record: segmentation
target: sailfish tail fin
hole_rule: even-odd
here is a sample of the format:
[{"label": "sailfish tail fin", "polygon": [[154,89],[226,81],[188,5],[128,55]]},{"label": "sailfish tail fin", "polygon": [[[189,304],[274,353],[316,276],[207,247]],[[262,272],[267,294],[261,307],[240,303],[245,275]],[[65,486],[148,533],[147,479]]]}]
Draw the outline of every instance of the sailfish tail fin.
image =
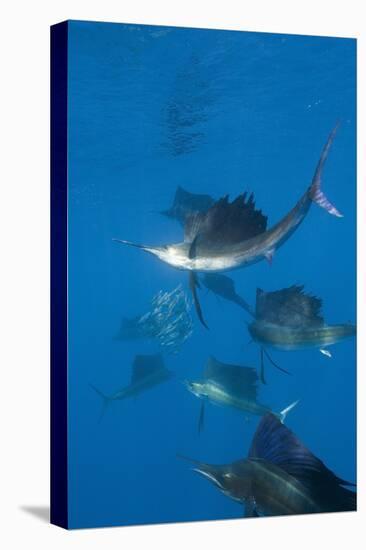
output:
[{"label": "sailfish tail fin", "polygon": [[282,424],[285,420],[288,414],[299,402],[299,400],[296,400],[288,406],[278,413],[278,417]]},{"label": "sailfish tail fin", "polygon": [[102,401],[102,407],[100,415],[100,421],[101,421],[105,414],[110,404],[111,400],[111,398],[103,393],[97,388],[94,385],[90,384],[90,387],[101,397]]},{"label": "sailfish tail fin", "polygon": [[337,123],[330,134],[326,143],[323,149],[317,166],[315,172],[310,189],[310,194],[312,201],[319,205],[321,207],[325,209],[328,213],[337,217],[344,217],[333,204],[329,201],[324,193],[321,188],[321,178],[324,166],[329,153],[329,151],[334,140],[335,136],[341,122],[337,122]]}]

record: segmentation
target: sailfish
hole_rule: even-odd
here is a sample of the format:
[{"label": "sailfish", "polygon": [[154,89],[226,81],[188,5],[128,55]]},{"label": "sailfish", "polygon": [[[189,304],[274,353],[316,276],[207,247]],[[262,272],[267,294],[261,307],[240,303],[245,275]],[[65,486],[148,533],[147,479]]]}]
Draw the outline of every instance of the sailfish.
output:
[{"label": "sailfish", "polygon": [[223,465],[208,464],[179,455],[193,464],[195,471],[207,479],[225,495],[244,506],[246,517],[270,516],[347,511],[356,511],[357,492],[349,488],[355,485],[337,476],[299,440],[297,436],[275,416],[269,413],[262,418],[254,435],[247,458]]},{"label": "sailfish", "polygon": [[[242,412],[262,416],[272,411],[269,407],[260,403],[257,396],[258,390],[257,384],[258,380],[256,369],[249,367],[226,364],[219,361],[213,357],[210,357],[205,366],[202,379],[195,381],[186,381],[185,383],[188,390],[194,395],[202,400],[198,426],[199,434],[204,426],[205,402],[208,401],[214,404],[223,406],[233,408]],[[299,401],[295,401],[278,413],[272,413],[283,423],[287,415],[295,406]]]},{"label": "sailfish", "polygon": [[331,132],[323,149],[311,183],[295,206],[279,222],[267,230],[267,217],[256,207],[253,194],[243,193],[230,202],[228,195],[218,200],[205,211],[187,214],[184,224],[184,238],[182,242],[157,246],[137,244],[127,240],[115,239],[115,241],[142,249],[175,268],[189,272],[190,286],[198,316],[202,324],[207,328],[198,299],[197,289],[200,285],[197,275],[200,272],[216,272],[227,271],[251,265],[265,259],[271,263],[275,252],[295,232],[306,216],[311,206],[314,202],[336,217],[343,216],[327,199],[321,188],[321,180],[323,169],[338,128],[338,123]]},{"label": "sailfish", "polygon": [[166,368],[162,357],[159,353],[154,355],[136,355],[133,363],[130,384],[118,390],[111,395],[107,395],[91,384],[92,389],[103,399],[103,406],[101,414],[102,419],[108,406],[114,401],[118,401],[137,396],[147,390],[152,388],[161,383],[170,379],[174,374]]},{"label": "sailfish", "polygon": [[259,288],[257,290],[254,320],[248,324],[248,330],[253,340],[261,346],[261,378],[264,383],[264,352],[275,366],[279,368],[272,360],[266,351],[268,347],[286,351],[299,350],[309,348],[319,349],[325,356],[332,357],[328,347],[345,339],[356,335],[356,327],[351,323],[330,325],[326,324],[321,311],[322,307],[322,299],[305,292],[303,285],[292,285],[294,286],[271,292],[266,292]]}]

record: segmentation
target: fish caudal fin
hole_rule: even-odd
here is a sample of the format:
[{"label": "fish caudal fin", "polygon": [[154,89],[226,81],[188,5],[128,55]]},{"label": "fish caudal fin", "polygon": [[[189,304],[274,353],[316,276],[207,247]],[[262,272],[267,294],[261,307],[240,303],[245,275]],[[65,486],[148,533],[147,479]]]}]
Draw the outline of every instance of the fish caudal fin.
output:
[{"label": "fish caudal fin", "polygon": [[90,384],[90,387],[101,397],[102,401],[102,409],[100,415],[100,421],[103,418],[111,401],[111,398],[107,396],[103,393],[97,388],[94,385]]},{"label": "fish caudal fin", "polygon": [[292,403],[281,411],[279,412],[278,416],[281,423],[285,423],[284,422],[288,414],[299,402],[299,400],[296,400],[296,401]]},{"label": "fish caudal fin", "polygon": [[339,212],[339,210],[329,201],[324,193],[321,189],[320,184],[320,180],[317,187],[312,188],[312,195],[311,197],[313,201],[321,207],[325,209],[328,213],[337,217],[342,218],[343,214]]},{"label": "fish caudal fin", "polygon": [[324,147],[315,172],[310,189],[310,196],[313,202],[314,202],[327,211],[328,213],[337,217],[344,217],[333,204],[329,201],[324,193],[321,188],[321,178],[325,162],[328,156],[330,148],[334,140],[337,131],[339,126],[339,121],[330,134],[326,143]]}]

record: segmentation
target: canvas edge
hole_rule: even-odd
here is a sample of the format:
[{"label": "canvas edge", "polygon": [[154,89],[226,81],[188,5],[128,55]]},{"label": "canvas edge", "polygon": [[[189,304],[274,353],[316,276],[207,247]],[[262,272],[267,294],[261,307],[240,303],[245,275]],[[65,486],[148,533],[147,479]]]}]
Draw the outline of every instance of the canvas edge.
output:
[{"label": "canvas edge", "polygon": [[68,528],[68,461],[67,378],[67,187],[67,104],[68,78],[68,21],[51,26],[50,32],[51,54],[51,85],[50,96],[51,118],[51,206],[50,234],[51,251],[51,306],[50,310],[51,320],[51,389],[51,396],[50,473],[50,522],[64,528]]}]

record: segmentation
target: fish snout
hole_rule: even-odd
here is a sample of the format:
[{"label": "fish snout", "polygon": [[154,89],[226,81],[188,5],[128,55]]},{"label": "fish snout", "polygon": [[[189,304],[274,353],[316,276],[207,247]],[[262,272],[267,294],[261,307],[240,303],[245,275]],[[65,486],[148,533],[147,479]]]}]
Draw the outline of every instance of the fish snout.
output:
[{"label": "fish snout", "polygon": [[241,502],[249,495],[249,483],[246,477],[240,478],[231,469],[230,465],[224,466],[217,466],[203,463],[194,467],[193,470],[203,477],[207,479],[223,493],[234,500]]},{"label": "fish snout", "polygon": [[199,398],[201,398],[205,396],[205,394],[203,390],[203,385],[200,383],[187,380],[185,380],[184,383],[187,389],[194,395]]},{"label": "fish snout", "polygon": [[221,490],[225,490],[225,474],[217,467],[204,463],[200,463],[199,465],[195,466],[192,470],[210,481]]}]

